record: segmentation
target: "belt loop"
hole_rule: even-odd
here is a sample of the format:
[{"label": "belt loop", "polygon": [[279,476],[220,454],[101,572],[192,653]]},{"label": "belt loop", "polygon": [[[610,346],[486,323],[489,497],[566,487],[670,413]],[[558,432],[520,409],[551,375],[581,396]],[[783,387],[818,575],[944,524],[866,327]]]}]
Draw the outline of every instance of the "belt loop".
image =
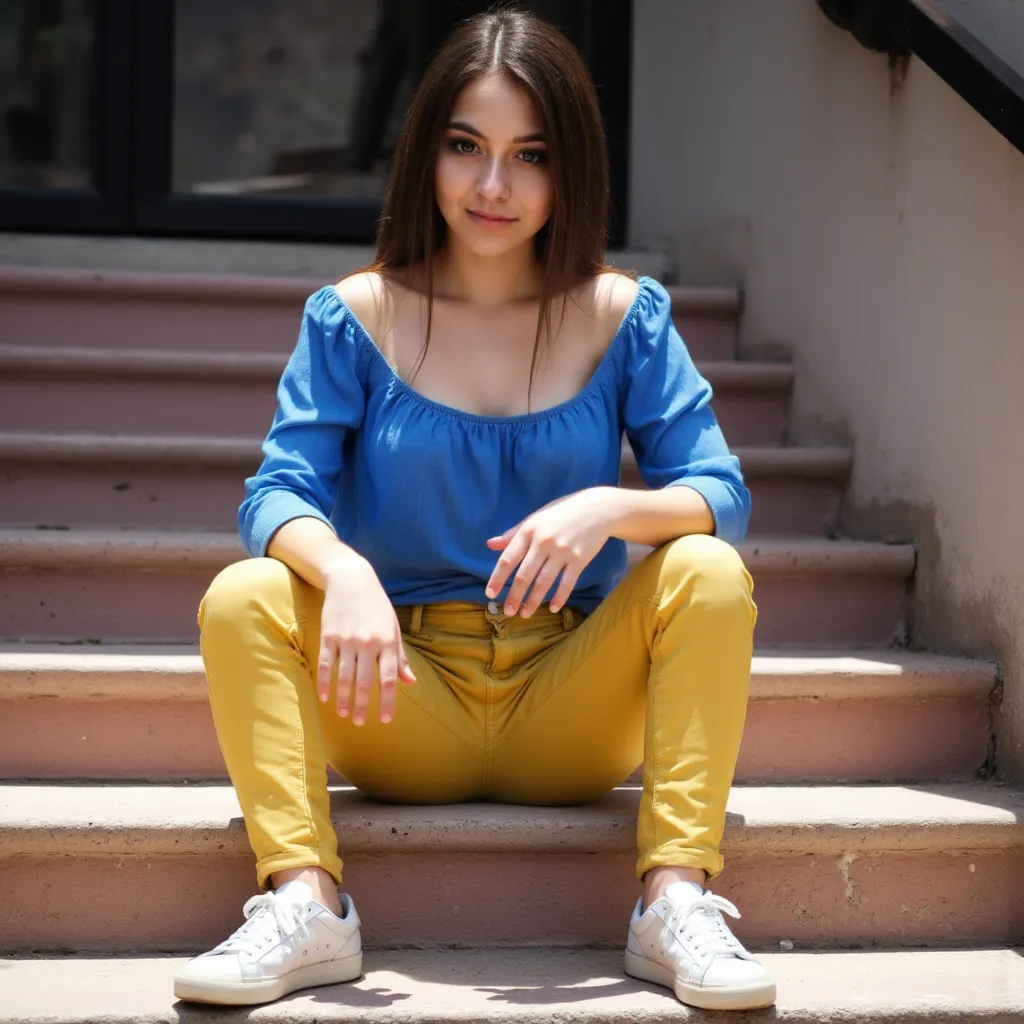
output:
[{"label": "belt loop", "polygon": [[574,622],[574,613],[570,607],[567,606],[562,609],[561,613],[564,631],[569,631],[573,628]]},{"label": "belt loop", "polygon": [[412,609],[410,625],[410,634],[416,634],[420,633],[422,626],[422,622],[423,604],[415,604]]}]

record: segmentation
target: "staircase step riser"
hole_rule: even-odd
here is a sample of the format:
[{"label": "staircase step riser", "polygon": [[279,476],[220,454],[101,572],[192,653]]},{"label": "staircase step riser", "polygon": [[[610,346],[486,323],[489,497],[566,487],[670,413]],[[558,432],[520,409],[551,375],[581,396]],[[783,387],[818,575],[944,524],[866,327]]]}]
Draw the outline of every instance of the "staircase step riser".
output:
[{"label": "staircase step riser", "polygon": [[[15,464],[0,462],[0,523],[34,528],[39,526],[195,528],[232,531],[236,528],[237,512],[244,495],[246,471],[227,466],[205,468],[86,465]],[[747,480],[752,494],[751,533],[791,536],[824,536],[834,526],[842,498],[842,482],[832,479],[759,477]],[[639,481],[623,477],[623,486],[631,486]],[[258,462],[247,472],[256,472]]]},{"label": "staircase step riser", "polygon": [[[278,302],[233,302],[221,299],[116,298],[56,296],[37,294],[21,296],[4,295],[0,301],[0,344],[69,347],[144,349],[148,350],[288,353],[294,347],[302,317],[303,299],[292,298]],[[732,318],[683,313],[672,317],[694,360],[728,361],[735,358],[736,321]]]},{"label": "staircase step riser", "polygon": [[[162,381],[100,378],[77,382],[70,378],[43,379],[10,375],[0,382],[0,431],[76,432],[121,435],[252,437],[258,442],[267,432],[275,412],[275,382],[247,382],[210,380]],[[778,390],[764,394],[753,392],[718,393],[712,404],[729,445],[781,445],[787,423],[788,393]]]},{"label": "staircase step riser", "polygon": [[[195,642],[197,606],[216,572],[210,570],[126,569],[0,569],[0,641],[78,641],[95,639],[135,642]],[[759,616],[755,638],[762,644],[806,644],[811,645],[888,644],[903,627],[905,581],[881,576],[836,573],[825,575],[788,575],[767,571],[754,574]]]},{"label": "staircase step riser", "polygon": [[[1003,850],[839,851],[827,854],[745,852],[730,856],[728,835],[722,849],[728,865],[712,888],[737,903],[744,915],[734,926],[738,936],[755,948],[777,948],[781,940],[818,948],[861,946],[965,946],[1018,941],[1024,930],[1018,880],[1024,876],[1024,853]],[[362,920],[366,947],[474,945],[623,945],[630,909],[639,894],[633,854],[438,853],[354,855],[346,859],[343,889],[354,895]],[[5,928],[0,939],[3,951],[198,952],[221,940],[242,922],[241,905],[256,891],[253,858],[226,851],[207,856],[133,854],[128,836],[123,850],[109,856],[19,857],[0,862],[5,882]]]},{"label": "staircase step riser", "polygon": [[[739,783],[862,782],[910,782],[924,780],[970,780],[986,758],[990,715],[985,701],[923,700],[751,700],[736,775]],[[207,702],[198,700],[77,699],[70,696],[0,701],[0,780],[91,780],[163,782],[190,781],[228,781]],[[88,680],[82,679],[82,694],[88,694]]]}]

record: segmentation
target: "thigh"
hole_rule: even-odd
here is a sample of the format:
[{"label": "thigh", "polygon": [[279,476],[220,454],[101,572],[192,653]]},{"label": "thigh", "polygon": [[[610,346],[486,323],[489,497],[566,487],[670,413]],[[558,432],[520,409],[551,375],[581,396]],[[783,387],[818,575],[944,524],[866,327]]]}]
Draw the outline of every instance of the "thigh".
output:
[{"label": "thigh", "polygon": [[430,638],[402,633],[405,650],[416,679],[411,686],[398,682],[395,714],[391,722],[382,725],[378,716],[379,680],[375,679],[374,692],[365,724],[355,727],[350,717],[339,717],[333,699],[318,706],[330,764],[349,782],[372,799],[400,803],[451,803],[480,798],[484,767],[483,748],[474,733],[472,720],[463,702],[454,693],[445,676],[443,662]]},{"label": "thigh", "polygon": [[574,804],[593,800],[625,780],[643,760],[647,683],[650,670],[649,626],[652,610],[649,596],[630,586],[613,591],[596,610],[530,668],[530,673],[503,721],[492,760],[488,792],[493,799],[530,804]]}]

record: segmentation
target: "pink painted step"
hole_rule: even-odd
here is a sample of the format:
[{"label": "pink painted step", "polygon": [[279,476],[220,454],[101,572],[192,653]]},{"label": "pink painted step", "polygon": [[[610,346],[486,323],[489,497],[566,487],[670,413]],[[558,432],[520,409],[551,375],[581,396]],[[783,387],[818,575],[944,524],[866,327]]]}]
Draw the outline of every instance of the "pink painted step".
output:
[{"label": "pink painted step", "polygon": [[[71,347],[0,346],[0,431],[64,432],[124,435],[208,435],[216,437],[264,436],[275,412],[275,388],[285,362],[285,354],[230,352],[172,352]],[[741,362],[703,363],[700,368],[715,390],[713,408],[731,445],[779,445],[784,437],[793,370],[788,364]]]},{"label": "pink painted step", "polygon": [[[97,434],[0,434],[0,522],[24,526],[123,526],[234,529],[239,505],[244,497],[244,479],[258,469],[262,457],[259,442],[251,439],[196,437],[112,437]],[[752,533],[796,535],[823,534],[834,528],[853,454],[842,448],[734,448],[753,494]],[[643,488],[632,451],[623,444],[622,485]]]},{"label": "pink painted step", "polygon": [[[1020,941],[1024,935],[1024,794],[993,785],[965,784],[906,787],[733,787],[723,848],[727,868],[713,886],[744,911],[735,931],[753,946],[777,946],[782,939],[817,947],[921,945],[955,947]],[[353,894],[364,922],[364,942],[372,948],[412,945],[621,945],[628,914],[640,890],[634,874],[638,790],[623,788],[584,808],[527,808],[491,805],[412,807],[368,804],[346,789],[334,791],[331,810],[346,862],[344,888]],[[239,922],[242,903],[255,892],[254,862],[231,787],[0,786],[0,866],[5,882],[5,927],[0,937],[4,950],[198,951],[225,937]]]},{"label": "pink painted step", "polygon": [[[238,539],[231,534],[196,532],[21,530],[0,529],[0,640],[80,640],[88,638],[152,642],[190,642],[196,638],[196,607],[211,579],[221,568],[245,556]],[[760,643],[836,644],[885,644],[902,635],[906,585],[915,563],[911,546],[802,539],[762,538],[737,545],[754,577],[759,613],[757,637]],[[635,547],[630,557],[642,558],[646,549]]]},{"label": "pink painted step", "polygon": [[[990,730],[990,696],[997,678],[993,664],[900,651],[806,652],[762,650],[754,657],[750,706],[737,773],[738,781],[761,783],[970,779],[985,761]],[[194,648],[79,646],[26,649],[23,644],[0,648],[0,779],[72,779],[170,781],[227,780],[210,713],[201,658]]]},{"label": "pink painted step", "polygon": [[[294,346],[305,298],[327,282],[313,279],[202,274],[161,274],[0,266],[0,345],[27,345],[142,348],[199,351],[287,352]],[[729,360],[735,357],[736,322],[741,305],[738,288],[671,288],[674,318],[695,359]]]}]

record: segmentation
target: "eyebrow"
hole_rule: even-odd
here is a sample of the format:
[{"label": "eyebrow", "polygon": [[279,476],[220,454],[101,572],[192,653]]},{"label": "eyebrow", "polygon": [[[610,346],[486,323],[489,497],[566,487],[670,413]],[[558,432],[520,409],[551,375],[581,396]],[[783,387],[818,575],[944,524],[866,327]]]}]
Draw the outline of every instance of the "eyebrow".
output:
[{"label": "eyebrow", "polygon": [[[447,123],[446,128],[462,131],[482,139],[486,140],[486,136],[481,132],[468,123],[455,121]],[[534,142],[546,142],[546,136],[543,130],[526,135],[514,138],[513,141],[516,144]]]}]

